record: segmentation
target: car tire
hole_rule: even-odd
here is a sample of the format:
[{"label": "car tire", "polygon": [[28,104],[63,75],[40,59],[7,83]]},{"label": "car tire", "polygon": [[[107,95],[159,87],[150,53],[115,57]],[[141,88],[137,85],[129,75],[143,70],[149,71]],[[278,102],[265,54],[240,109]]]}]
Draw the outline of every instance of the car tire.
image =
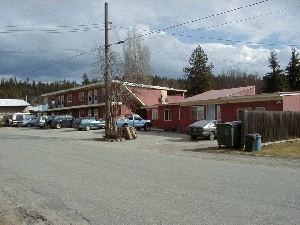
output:
[{"label": "car tire", "polygon": [[210,132],[208,138],[210,140],[214,140],[215,138],[215,133],[214,132]]},{"label": "car tire", "polygon": [[31,123],[30,125],[28,122],[27,127],[31,127]]},{"label": "car tire", "polygon": [[55,127],[56,129],[60,129],[61,128],[61,124],[59,123],[57,123]]},{"label": "car tire", "polygon": [[139,131],[142,129],[139,127],[136,128],[138,132]]},{"label": "car tire", "polygon": [[89,131],[91,128],[88,124],[85,128],[86,131]]},{"label": "car tire", "polygon": [[144,126],[144,131],[150,131],[150,124],[146,123]]},{"label": "car tire", "polygon": [[194,140],[198,139],[197,138],[197,136],[193,135],[191,135],[191,139]]}]

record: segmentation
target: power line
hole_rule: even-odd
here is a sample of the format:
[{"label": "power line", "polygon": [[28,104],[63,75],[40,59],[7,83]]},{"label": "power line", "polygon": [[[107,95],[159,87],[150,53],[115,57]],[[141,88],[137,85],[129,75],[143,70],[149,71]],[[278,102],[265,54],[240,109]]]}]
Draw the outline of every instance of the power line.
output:
[{"label": "power line", "polygon": [[[275,11],[264,14],[259,15],[242,19],[234,21],[231,21],[219,24],[206,27],[197,29],[193,29],[189,31],[187,31],[176,33],[171,34],[173,33],[166,34],[168,33],[163,33],[162,36],[158,36],[158,37],[177,36],[184,36],[183,34],[185,34],[189,32],[199,31],[202,30],[211,29],[231,24],[243,22],[271,15],[283,12],[295,8],[300,7],[300,5],[292,7],[291,7]],[[187,37],[191,38],[194,36],[188,35],[185,36]],[[274,45],[276,44],[270,43],[267,45]],[[198,38],[207,38],[202,36]],[[252,42],[246,41],[244,41],[250,43],[254,44]],[[140,35],[140,37],[144,36],[145,35]],[[237,42],[243,42],[241,41],[234,41]],[[230,41],[228,38],[227,41]],[[208,39],[212,39],[214,38],[210,38]],[[153,38],[157,38],[157,35],[156,37]],[[222,40],[221,37],[220,40]],[[295,45],[290,45],[293,46]]]},{"label": "power line", "polygon": [[65,33],[70,32],[68,33],[85,32],[96,30],[97,31],[99,30],[104,31],[103,25],[97,24],[98,23],[93,23],[88,25],[84,24],[74,25],[67,25],[47,26],[20,26],[10,25],[2,26],[2,31],[0,28],[0,34],[22,33],[26,32],[31,33],[50,33],[54,34]]},{"label": "power line", "polygon": [[[254,6],[263,3],[267,2],[270,0],[265,0],[263,1],[262,1],[245,6],[225,11],[224,12],[215,14],[191,21],[182,23],[177,25],[165,28],[160,30],[152,31],[148,33],[139,36],[141,37],[160,32],[173,28],[187,24],[217,16],[242,9],[242,8],[246,8]],[[217,27],[234,23],[243,22],[252,19],[277,13],[285,11],[296,7],[291,7],[289,8],[280,10],[257,16],[247,18],[230,22],[227,22],[220,24],[203,28],[191,30],[192,31],[207,29],[213,28]],[[23,75],[37,71],[46,68],[50,67],[81,56],[82,56],[92,51],[86,51],[79,54],[57,62],[55,62],[28,72],[21,74],[22,75]],[[124,41],[128,40],[130,39],[125,39],[125,40],[115,43],[109,45],[116,45],[123,44]],[[179,35],[184,36],[181,34],[188,33],[186,32],[180,32],[182,33],[163,35],[166,36],[175,35]],[[60,25],[62,26],[56,26],[59,27],[70,27],[68,26]],[[76,25],[84,27],[85,25],[81,24],[83,25]],[[225,41],[232,41],[234,40],[228,40],[228,39]],[[242,42],[240,41],[234,41],[236,42]],[[93,25],[97,25],[99,24],[95,24]],[[115,33],[117,33],[116,31],[115,29]],[[16,52],[12,52],[10,53],[14,53]],[[120,40],[120,38],[117,39]],[[298,7],[300,6],[295,6]],[[14,26],[9,26],[12,27]],[[202,38],[204,37],[199,37]]]},{"label": "power line", "polygon": [[[156,33],[160,33],[167,30],[181,26],[188,24],[197,22],[203,20],[222,15],[233,12],[246,8],[252,7],[257,5],[260,4],[265,3],[271,0],[264,0],[255,3],[244,6],[239,7],[225,11],[218,13],[207,16],[197,19],[190,21],[185,22],[175,25],[168,27],[167,27],[163,29],[152,31],[149,32],[141,35],[138,36],[141,37]],[[123,40],[126,41],[127,39]]]},{"label": "power line", "polygon": [[[39,31],[45,33],[64,33],[56,29],[65,28],[71,28],[73,29],[68,32],[90,31],[91,27],[94,28],[98,28],[99,30],[99,25],[98,23],[94,23],[89,25],[84,24],[74,25],[67,25],[49,26],[49,29],[42,29],[38,30],[34,29],[33,28],[37,27],[38,28],[43,26],[21,26],[9,25],[2,27],[5,28],[11,28],[11,29],[0,31],[0,33],[7,33],[20,32],[24,31],[29,32]],[[159,30],[151,31],[147,33],[142,35],[142,36],[146,36],[154,33],[158,33],[174,28],[192,23],[199,22],[199,21],[215,17],[237,11],[243,9],[259,5],[260,4],[265,3],[272,0],[263,0],[258,2],[244,6],[239,7],[225,11],[207,16],[197,19],[191,21],[187,21],[179,24],[164,28]],[[31,28],[31,29],[21,29],[25,27],[26,28]],[[104,31],[104,28],[100,29]],[[131,28],[126,28],[129,29]]]}]

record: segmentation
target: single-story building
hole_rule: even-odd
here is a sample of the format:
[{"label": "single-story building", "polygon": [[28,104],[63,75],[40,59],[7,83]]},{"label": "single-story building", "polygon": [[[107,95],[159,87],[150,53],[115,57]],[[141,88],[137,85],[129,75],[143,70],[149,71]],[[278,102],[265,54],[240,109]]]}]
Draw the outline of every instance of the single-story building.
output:
[{"label": "single-story building", "polygon": [[182,101],[172,104],[149,106],[147,111],[148,115],[153,121],[153,126],[163,129],[180,130],[181,132],[185,132],[188,125],[198,120],[209,119],[216,119],[225,122],[239,120],[238,115],[240,110],[256,110],[279,111],[300,111],[300,92],[290,92],[268,93],[256,95],[255,92],[255,86],[249,86],[245,87],[219,90],[213,90],[185,99]]},{"label": "single-story building", "polygon": [[0,99],[0,115],[3,116],[10,114],[16,113],[19,112],[29,112],[28,109],[28,108],[30,105],[29,103],[24,100],[20,99]]}]

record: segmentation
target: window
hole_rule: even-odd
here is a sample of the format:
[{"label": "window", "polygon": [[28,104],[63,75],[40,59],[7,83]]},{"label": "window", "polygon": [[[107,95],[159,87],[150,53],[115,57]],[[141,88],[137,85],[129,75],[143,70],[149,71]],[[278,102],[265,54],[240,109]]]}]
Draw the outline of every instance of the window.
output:
[{"label": "window", "polygon": [[52,96],[51,103],[51,105],[54,106],[55,104],[55,100]]},{"label": "window", "polygon": [[84,92],[80,92],[79,95],[79,101],[84,101]]},{"label": "window", "polygon": [[142,119],[139,115],[135,115],[134,118],[137,122],[137,120],[142,120]]},{"label": "window", "polygon": [[221,109],[220,105],[217,105],[217,120],[221,120]]},{"label": "window", "polygon": [[263,111],[265,111],[265,107],[256,107],[256,110]]},{"label": "window", "polygon": [[60,96],[58,96],[57,99],[57,106],[59,109],[61,104],[60,100]]},{"label": "window", "polygon": [[84,110],[80,110],[79,113],[79,117],[84,117]]},{"label": "window", "polygon": [[61,107],[65,106],[64,105],[64,95],[62,95],[61,98]]},{"label": "window", "polygon": [[159,119],[158,116],[158,109],[152,109],[152,120],[158,120]]},{"label": "window", "polygon": [[88,111],[88,116],[92,116],[92,110],[90,108]]},{"label": "window", "polygon": [[207,105],[206,108],[206,119],[209,120],[214,120],[215,118],[215,105]]},{"label": "window", "polygon": [[204,120],[204,106],[195,106],[191,107],[191,119],[194,120]]},{"label": "window", "polygon": [[90,90],[89,92],[88,90],[88,104],[92,104],[92,93],[94,93]]},{"label": "window", "polygon": [[94,117],[97,118],[98,118],[98,109],[94,109]]},{"label": "window", "polygon": [[67,96],[67,100],[68,102],[72,102],[72,94],[68,94]]},{"label": "window", "polygon": [[167,121],[172,121],[172,110],[170,109],[165,109],[164,112],[164,120]]},{"label": "window", "polygon": [[97,104],[98,102],[98,91],[96,88],[94,91],[94,104]]}]

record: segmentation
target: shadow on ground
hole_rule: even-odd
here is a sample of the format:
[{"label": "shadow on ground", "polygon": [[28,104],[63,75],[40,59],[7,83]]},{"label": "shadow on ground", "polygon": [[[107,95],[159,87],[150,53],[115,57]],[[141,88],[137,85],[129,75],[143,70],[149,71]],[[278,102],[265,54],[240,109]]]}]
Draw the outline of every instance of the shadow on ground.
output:
[{"label": "shadow on ground", "polygon": [[241,154],[246,153],[245,151],[241,149],[237,149],[224,147],[220,148],[217,146],[215,147],[210,147],[195,149],[186,149],[182,151],[187,152],[197,152],[214,153],[218,153],[223,154],[225,153],[230,154]]}]

